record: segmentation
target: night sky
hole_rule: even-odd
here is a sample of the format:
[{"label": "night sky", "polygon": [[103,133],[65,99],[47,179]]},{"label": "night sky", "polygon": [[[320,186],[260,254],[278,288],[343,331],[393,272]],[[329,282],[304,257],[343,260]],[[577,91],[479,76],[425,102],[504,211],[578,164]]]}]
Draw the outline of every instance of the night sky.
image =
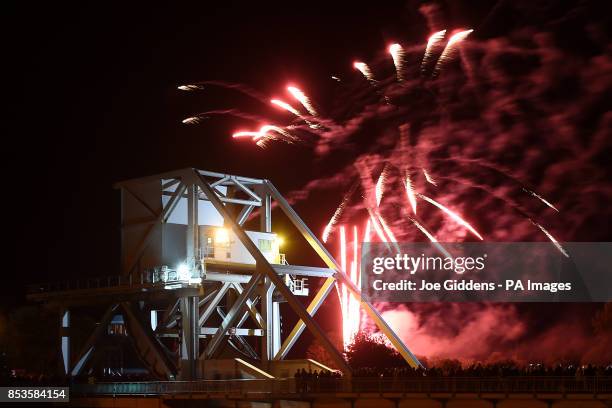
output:
[{"label": "night sky", "polygon": [[[262,110],[258,103],[233,92],[214,88],[201,93],[180,93],[176,85],[202,80],[219,80],[247,84],[272,97],[289,82],[299,83],[317,101],[339,96],[329,75],[355,76],[349,65],[356,59],[373,60],[389,42],[423,43],[430,33],[417,0],[337,4],[307,2],[279,4],[247,2],[223,2],[223,6],[203,3],[196,7],[146,5],[139,7],[120,5],[36,6],[23,4],[6,6],[8,54],[4,61],[11,71],[5,77],[9,90],[9,129],[5,133],[5,153],[11,171],[4,179],[11,210],[5,213],[15,226],[16,239],[8,238],[15,270],[2,287],[2,304],[5,309],[22,303],[25,284],[116,273],[119,262],[119,195],[111,186],[118,181],[184,167],[190,167],[271,179],[282,193],[298,192],[308,181],[325,179],[341,167],[298,145],[275,144],[261,151],[252,144],[231,140],[232,131],[255,126],[245,120],[216,116],[197,126],[184,126],[181,119],[209,109],[237,108],[258,113]],[[568,49],[594,55],[600,52],[596,45],[579,42],[583,35],[564,34],[564,30],[583,27],[606,14],[589,2],[538,1],[534,2],[438,2],[450,27],[474,27],[479,41],[497,38],[525,27],[544,27],[557,33]],[[346,185],[314,192],[308,199],[296,201],[295,208],[315,233],[321,231],[340,201]],[[601,218],[586,218],[565,240],[609,240],[610,211]],[[592,157],[602,175],[611,175],[604,153]],[[526,325],[540,324],[532,309],[520,310]],[[578,321],[587,321],[594,306],[586,305]],[[596,101],[598,116],[609,110]],[[571,15],[570,23],[550,24]],[[295,255],[293,259],[306,262],[308,255]],[[266,111],[273,118],[283,118],[282,113]],[[497,309],[500,320],[508,316]],[[289,246],[296,236],[289,235]],[[480,307],[473,314],[484,313]]]}]

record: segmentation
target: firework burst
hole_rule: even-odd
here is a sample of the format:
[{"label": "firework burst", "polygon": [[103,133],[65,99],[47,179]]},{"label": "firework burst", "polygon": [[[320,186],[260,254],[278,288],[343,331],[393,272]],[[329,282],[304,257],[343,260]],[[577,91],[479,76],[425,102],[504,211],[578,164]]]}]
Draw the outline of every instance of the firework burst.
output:
[{"label": "firework burst", "polygon": [[[466,198],[459,191],[459,183],[467,190],[495,196],[497,200],[515,210],[545,236],[565,257],[569,255],[554,236],[510,198],[511,187],[504,187],[494,194],[484,184],[500,185],[510,180],[516,184],[516,178],[487,161],[461,156],[458,145],[469,146],[469,139],[461,135],[461,129],[453,128],[451,104],[454,69],[461,67],[447,64],[455,58],[465,58],[458,50],[472,33],[472,29],[454,32],[447,40],[447,30],[441,30],[429,35],[425,47],[392,45],[386,50],[392,57],[395,77],[374,79],[372,66],[362,61],[353,62],[353,66],[372,86],[364,86],[363,81],[356,81],[355,92],[361,99],[353,101],[357,105],[363,101],[360,112],[328,109],[325,104],[315,105],[304,91],[294,86],[284,88],[302,107],[296,107],[280,99],[271,99],[252,89],[235,85],[222,85],[263,101],[292,114],[296,118],[288,125],[264,125],[258,130],[246,130],[234,133],[234,137],[250,140],[261,147],[276,141],[293,142],[304,139],[312,141],[321,157],[333,157],[333,152],[343,149],[348,139],[362,130],[368,122],[383,122],[383,128],[396,139],[392,142],[379,143],[383,138],[369,137],[372,142],[363,154],[356,156],[350,170],[342,174],[341,188],[351,185],[322,231],[322,242],[339,244],[339,257],[342,270],[357,284],[359,265],[358,250],[359,232],[363,231],[363,242],[377,241],[386,244],[389,250],[399,250],[398,242],[409,237],[424,237],[446,256],[452,257],[441,243],[465,238],[483,240],[493,228],[491,218],[477,210],[459,214],[458,209],[477,207],[458,204],[447,196]],[[344,319],[343,332],[345,346],[359,328],[354,316],[358,311],[358,302],[345,287],[338,287]],[[495,174],[496,181],[487,173],[486,182],[480,182],[480,176],[457,176],[464,168],[477,166]],[[522,190],[558,213],[557,207],[521,184]],[[412,67],[405,63],[416,52],[416,60],[421,61],[420,66]],[[185,119],[184,123],[199,123],[200,115]],[[347,74],[342,81],[343,88],[351,76]],[[470,81],[477,81],[477,74],[470,73]],[[266,123],[259,118],[253,117],[253,122]],[[210,81],[197,84],[218,84],[219,82]],[[202,88],[184,88],[189,92]],[[482,235],[472,224],[483,230]],[[409,129],[416,129],[410,137]],[[388,57],[383,63],[389,65]]]},{"label": "firework burst", "polygon": [[362,62],[356,61],[353,65],[355,69],[356,69],[361,72],[361,73],[367,80],[371,82],[375,82],[373,75],[369,67],[366,63]]}]

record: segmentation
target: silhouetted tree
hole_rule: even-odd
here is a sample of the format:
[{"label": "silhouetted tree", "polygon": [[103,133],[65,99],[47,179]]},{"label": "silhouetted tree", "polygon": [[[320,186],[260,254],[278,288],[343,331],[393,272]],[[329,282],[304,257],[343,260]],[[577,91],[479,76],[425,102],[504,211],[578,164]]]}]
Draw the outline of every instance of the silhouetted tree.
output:
[{"label": "silhouetted tree", "polygon": [[364,332],[360,332],[355,335],[354,341],[347,347],[345,354],[349,364],[353,369],[372,367],[380,368],[405,367],[407,364],[398,352],[390,346],[385,343],[384,339],[380,336]]}]

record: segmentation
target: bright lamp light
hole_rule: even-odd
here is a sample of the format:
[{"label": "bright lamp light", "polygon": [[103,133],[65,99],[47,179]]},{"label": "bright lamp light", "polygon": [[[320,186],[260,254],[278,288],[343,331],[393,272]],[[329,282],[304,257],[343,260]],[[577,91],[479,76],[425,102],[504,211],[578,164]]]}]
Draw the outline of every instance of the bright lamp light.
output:
[{"label": "bright lamp light", "polygon": [[280,248],[281,247],[284,245],[284,238],[279,236],[277,236],[276,239],[277,244]]},{"label": "bright lamp light", "polygon": [[227,229],[223,228],[219,228],[218,230],[217,228],[215,235],[215,239],[216,243],[222,244],[226,244],[229,243],[229,232]]},{"label": "bright lamp light", "polygon": [[178,265],[177,270],[178,276],[180,280],[189,280],[191,277],[191,273],[190,269],[188,265],[184,263],[182,263]]}]

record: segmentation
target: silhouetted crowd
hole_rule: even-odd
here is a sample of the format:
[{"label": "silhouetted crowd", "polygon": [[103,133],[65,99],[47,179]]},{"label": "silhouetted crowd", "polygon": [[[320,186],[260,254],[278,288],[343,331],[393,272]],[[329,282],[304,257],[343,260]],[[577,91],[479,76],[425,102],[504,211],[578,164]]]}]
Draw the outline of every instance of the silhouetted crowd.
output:
[{"label": "silhouetted crowd", "polygon": [[316,370],[310,370],[300,369],[295,372],[296,390],[298,392],[304,392],[325,391],[334,382],[328,380],[342,378],[342,375],[340,371]]},{"label": "silhouetted crowd", "polygon": [[498,377],[531,376],[579,377],[608,376],[612,376],[612,364],[605,366],[597,365],[564,365],[546,366],[542,364],[532,364],[522,367],[512,364],[474,364],[467,367],[457,365],[450,367],[440,367],[434,366],[428,369],[404,367],[394,368],[378,368],[372,367],[353,369],[353,377],[421,377],[425,376],[430,377]]}]

